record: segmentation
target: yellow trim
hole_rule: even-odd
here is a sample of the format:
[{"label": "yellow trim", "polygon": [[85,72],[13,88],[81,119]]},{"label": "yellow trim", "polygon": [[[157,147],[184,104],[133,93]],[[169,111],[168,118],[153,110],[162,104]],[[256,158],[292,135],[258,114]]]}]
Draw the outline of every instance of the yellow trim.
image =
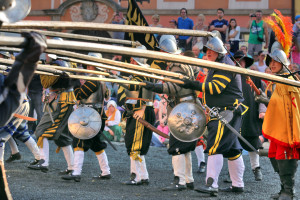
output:
[{"label": "yellow trim", "polygon": [[95,92],[88,87],[89,86],[84,85],[83,86],[91,92]]},{"label": "yellow trim", "polygon": [[220,123],[221,123],[219,120],[217,134],[216,135],[214,145],[210,148],[209,153],[209,155],[212,155],[213,150],[215,146],[218,142],[218,140],[220,133],[220,127],[221,129]]},{"label": "yellow trim", "polygon": [[[136,120],[136,124],[134,136],[133,142],[131,150],[132,152],[139,151],[140,151],[142,146],[143,140],[144,127],[141,123]],[[145,119],[145,115],[143,115],[143,119]]]},{"label": "yellow trim", "polygon": [[202,101],[203,105],[206,105],[205,94],[205,85],[207,77],[208,76],[206,76],[202,85],[202,90],[203,94],[202,97]]},{"label": "yellow trim", "polygon": [[216,83],[213,82],[214,85],[216,89],[218,94],[222,93],[221,92],[219,88]]},{"label": "yellow trim", "polygon": [[215,154],[218,147],[222,138],[224,131],[224,126],[223,123],[222,125],[220,121],[221,127],[221,129],[219,138],[218,142],[217,142],[215,147],[213,151],[213,154]]},{"label": "yellow trim", "polygon": [[130,156],[133,160],[137,160],[141,162],[142,162],[142,160],[139,154],[139,152],[135,151],[136,152],[132,152],[131,151]]},{"label": "yellow trim", "polygon": [[240,104],[246,108],[246,110],[242,113],[240,114],[243,115],[248,111],[249,107],[243,104]]},{"label": "yellow trim", "polygon": [[241,153],[233,157],[228,158],[228,160],[232,160],[230,161],[238,159],[241,155]]},{"label": "yellow trim", "polygon": [[121,101],[123,99],[127,96],[125,95],[127,94],[123,93],[120,98]]},{"label": "yellow trim", "polygon": [[74,147],[74,151],[84,151],[84,149],[80,147],[76,147],[75,149]]},{"label": "yellow trim", "polygon": [[210,81],[208,84],[209,86],[209,90],[211,95],[213,95],[212,83]]},{"label": "yellow trim", "polygon": [[95,85],[92,81],[87,81],[90,83],[94,86],[96,87],[96,83]]},{"label": "yellow trim", "polygon": [[214,82],[220,85],[221,87],[226,88],[226,85],[221,82],[217,80],[213,80],[212,82]]},{"label": "yellow trim", "polygon": [[226,80],[228,82],[232,82],[230,81],[232,80],[227,77],[223,75],[219,75],[217,74],[212,77],[214,78],[220,78]]},{"label": "yellow trim", "polygon": [[99,155],[103,153],[104,151],[104,149],[102,150],[94,153],[97,155]]}]

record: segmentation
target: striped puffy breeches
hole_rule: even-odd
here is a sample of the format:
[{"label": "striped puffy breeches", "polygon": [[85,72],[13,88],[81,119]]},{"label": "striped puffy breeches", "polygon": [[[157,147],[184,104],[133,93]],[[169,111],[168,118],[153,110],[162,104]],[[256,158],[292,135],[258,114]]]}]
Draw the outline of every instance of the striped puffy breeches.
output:
[{"label": "striped puffy breeches", "polygon": [[[207,147],[204,153],[208,153],[208,155],[212,155],[221,154],[226,158],[230,160],[234,160],[240,156],[241,154],[242,148],[238,140],[238,137],[234,134],[224,125],[218,120],[212,120],[208,122],[207,127],[208,130]],[[230,124],[233,128],[239,132],[241,127],[242,117],[239,115],[235,115],[230,123]]]},{"label": "striped puffy breeches", "polygon": [[[128,155],[132,154],[130,153],[135,153],[141,155],[146,155],[149,149],[152,137],[152,131],[146,128],[140,123],[132,117],[128,117],[130,118],[127,118],[126,126],[125,143]],[[147,121],[149,123],[153,125],[155,120],[155,115],[153,107],[147,106],[145,110],[145,113],[143,119]]]}]

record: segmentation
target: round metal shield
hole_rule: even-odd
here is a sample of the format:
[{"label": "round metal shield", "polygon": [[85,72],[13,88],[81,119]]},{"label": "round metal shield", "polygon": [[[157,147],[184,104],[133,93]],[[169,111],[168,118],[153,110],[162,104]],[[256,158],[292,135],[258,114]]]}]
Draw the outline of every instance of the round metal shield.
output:
[{"label": "round metal shield", "polygon": [[79,107],[79,108],[72,112],[68,120],[68,126],[69,130],[73,136],[79,139],[88,139],[92,138],[98,134],[101,128],[102,122],[100,114],[94,109],[89,107]]},{"label": "round metal shield", "polygon": [[23,19],[24,18],[28,15],[31,9],[31,1],[29,0],[12,0],[9,7],[6,9],[2,11],[0,11],[0,21],[9,23],[13,23]]},{"label": "round metal shield", "polygon": [[175,106],[171,112],[168,118],[168,124],[171,134],[177,139],[183,142],[190,142],[194,141],[198,139],[202,136],[205,130],[206,122],[206,118],[205,113],[201,106],[198,105],[194,103],[188,102],[184,102]]}]

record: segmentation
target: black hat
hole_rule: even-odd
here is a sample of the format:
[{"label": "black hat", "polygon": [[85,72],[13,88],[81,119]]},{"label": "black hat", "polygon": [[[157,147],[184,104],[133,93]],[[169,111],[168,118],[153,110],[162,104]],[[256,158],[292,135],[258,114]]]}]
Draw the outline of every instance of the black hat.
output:
[{"label": "black hat", "polygon": [[246,64],[246,68],[250,67],[254,62],[254,59],[247,56],[242,52],[244,51],[238,51],[234,54],[233,58],[234,57],[235,59],[240,58],[240,60],[244,59]]}]

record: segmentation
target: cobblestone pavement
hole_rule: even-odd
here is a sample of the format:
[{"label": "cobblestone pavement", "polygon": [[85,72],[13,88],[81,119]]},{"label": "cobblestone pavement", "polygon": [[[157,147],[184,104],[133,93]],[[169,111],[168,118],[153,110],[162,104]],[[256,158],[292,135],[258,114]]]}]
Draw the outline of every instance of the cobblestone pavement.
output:
[{"label": "cobblestone pavement", "polygon": [[[50,164],[48,173],[44,173],[40,171],[28,170],[27,166],[33,159],[32,155],[24,144],[19,145],[22,156],[22,160],[5,164],[9,184],[12,195],[15,200],[45,200],[49,199],[58,200],[69,200],[74,199],[83,200],[106,199],[139,199],[156,200],[160,199],[164,200],[169,199],[175,200],[194,199],[203,199],[207,200],[211,199],[250,200],[262,200],[269,199],[270,194],[275,193],[279,191],[279,177],[274,173],[268,158],[264,157],[260,158],[263,175],[263,181],[258,182],[254,180],[254,177],[250,168],[249,156],[244,155],[245,166],[246,166],[244,177],[245,185],[245,192],[242,194],[231,194],[220,192],[218,197],[212,198],[205,194],[198,193],[190,190],[178,192],[162,192],[161,188],[168,185],[172,182],[173,178],[171,162],[171,156],[168,155],[165,148],[161,148],[151,147],[146,157],[147,166],[150,177],[150,185],[146,186],[127,186],[122,184],[122,182],[129,180],[129,158],[126,153],[124,143],[114,143],[117,147],[118,151],[114,151],[109,145],[106,151],[111,169],[112,179],[108,180],[92,180],[92,177],[100,173],[98,162],[93,152],[89,151],[85,153],[85,157],[81,182],[68,181],[62,180],[58,174],[60,171],[66,169],[66,162],[64,159],[62,151],[57,154],[55,152],[56,145],[50,141]],[[193,159],[193,167],[195,183],[195,188],[204,184],[205,174],[197,174],[196,154],[192,153]],[[230,185],[222,182],[228,172],[227,161],[224,159],[224,165],[219,180],[220,188]],[[296,188],[299,191],[299,169],[296,179]],[[6,146],[5,159],[9,158],[10,150]],[[298,191],[296,196],[300,196]]]}]

